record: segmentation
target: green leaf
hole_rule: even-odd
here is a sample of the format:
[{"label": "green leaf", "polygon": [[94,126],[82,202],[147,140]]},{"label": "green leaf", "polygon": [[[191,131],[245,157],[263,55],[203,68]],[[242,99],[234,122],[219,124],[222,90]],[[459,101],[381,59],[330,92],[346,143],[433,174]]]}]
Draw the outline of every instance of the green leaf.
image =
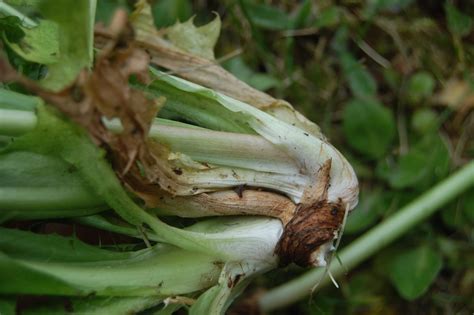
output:
[{"label": "green leaf", "polygon": [[21,27],[21,21],[19,17],[15,16],[8,16],[6,17],[0,18],[0,32],[4,32],[3,33],[6,39],[7,40],[12,43],[18,43],[25,35],[25,33]]},{"label": "green leaf", "polygon": [[13,258],[52,262],[86,262],[128,259],[132,257],[134,253],[124,252],[117,252],[101,249],[97,247],[86,244],[75,238],[56,235],[37,234],[32,232],[4,228],[0,226],[0,251]]},{"label": "green leaf", "polygon": [[379,217],[381,212],[385,209],[385,204],[384,199],[382,194],[380,190],[370,191],[371,192],[362,191],[358,205],[354,211],[350,213],[343,233],[351,234],[358,233],[366,229],[375,223]]},{"label": "green leaf", "polygon": [[413,76],[411,76],[408,82],[407,93],[408,97],[413,103],[417,103],[428,97],[432,95],[436,83],[432,75],[426,71],[416,72]]},{"label": "green leaf", "polygon": [[290,16],[292,28],[299,28],[304,27],[311,16],[313,4],[311,0],[304,0],[297,6],[291,14],[291,18]]},{"label": "green leaf", "polygon": [[458,198],[457,198],[456,202],[452,203],[444,209],[441,213],[441,217],[443,221],[446,225],[454,230],[459,231],[465,230],[468,234],[472,229],[472,225],[474,222],[474,189],[471,189]]},{"label": "green leaf", "polygon": [[149,314],[156,315],[170,315],[177,314],[177,311],[184,307],[186,305],[177,303],[173,304],[169,303],[170,304],[165,305],[161,308],[157,310],[155,309],[153,313],[151,313]]},{"label": "green leaf", "polygon": [[322,10],[317,16],[314,26],[318,28],[330,28],[335,27],[340,23],[341,19],[342,12],[340,7],[336,6],[333,5]]},{"label": "green leaf", "polygon": [[[21,281],[14,285],[8,286],[0,286],[0,293],[19,294],[17,293],[34,294],[83,295],[93,292],[104,295],[153,296],[164,294],[183,294],[207,288],[215,283],[220,272],[220,267],[212,256],[186,251],[169,246],[157,245],[153,247],[133,252],[115,252],[94,247],[68,237],[63,237],[55,235],[40,235],[29,232],[0,228],[0,279],[4,280],[22,276]],[[63,290],[59,287],[55,292],[53,284],[69,283]],[[28,285],[28,280],[34,283]],[[4,276],[8,271],[9,277]],[[67,290],[70,286],[73,290]]]},{"label": "green leaf", "polygon": [[154,22],[157,28],[167,27],[172,25],[179,21],[185,21],[191,18],[193,11],[191,1],[187,0],[162,0],[156,1],[152,8],[152,13],[154,20]]},{"label": "green leaf", "polygon": [[363,15],[366,18],[370,18],[374,16],[378,12],[382,11],[386,11],[397,12],[406,8],[414,2],[414,0],[370,0],[366,2],[366,7],[364,8]]},{"label": "green leaf", "polygon": [[74,295],[79,294],[80,290],[68,283],[52,275],[49,275],[24,265],[17,261],[10,258],[1,252],[0,253],[0,279],[2,279],[2,285],[0,285],[0,294],[28,294],[32,292],[40,294]]},{"label": "green leaf", "polygon": [[441,255],[439,253],[428,246],[422,244],[422,246],[409,250],[403,252],[395,258],[388,271],[390,280],[396,288],[400,295],[407,300],[413,300],[424,294],[435,279],[441,269],[443,264]]},{"label": "green leaf", "polygon": [[[18,72],[24,75],[33,80],[39,80],[44,77],[47,71],[46,66],[41,64],[30,62],[21,57],[17,54],[11,49],[5,49],[6,53],[11,64],[14,68],[18,70]],[[10,89],[18,91],[22,91],[24,90],[19,84],[13,83],[8,84]],[[5,42],[5,45],[8,46],[8,43]]]},{"label": "green leaf", "polygon": [[[166,105],[159,111],[159,116],[163,118],[178,120],[180,118],[206,128],[215,130],[244,133],[252,133],[252,130],[245,124],[244,120],[235,119],[219,106],[214,104],[209,104],[209,101],[199,96],[195,97],[181,91],[178,91],[169,85],[158,80],[154,80],[146,91],[153,95],[166,97]],[[161,77],[155,74],[155,78]]]},{"label": "green leaf", "polygon": [[[93,30],[96,0],[72,1],[74,0],[64,0],[60,1],[42,1],[40,8],[45,18],[53,22],[57,23],[59,31],[59,56],[57,62],[48,66],[48,73],[42,81],[43,85],[48,88],[57,91],[69,84],[74,80],[82,69],[91,67],[93,59]],[[74,14],[70,14],[73,10]]]},{"label": "green leaf", "polygon": [[59,35],[58,26],[56,23],[46,20],[42,20],[37,26],[29,29],[24,28],[26,36],[19,42],[15,43],[9,42],[9,47],[13,50],[20,56],[26,60],[33,62],[45,64],[52,64],[59,61]]},{"label": "green leaf", "polygon": [[37,15],[38,11],[37,11],[39,4],[41,0],[2,0],[0,3],[0,14],[7,16],[14,16],[19,17],[21,21],[23,26],[28,27],[33,27],[37,25],[35,21],[28,17],[27,14],[32,15]]},{"label": "green leaf", "polygon": [[441,217],[445,225],[450,228],[457,231],[461,231],[467,224],[466,218],[465,218],[464,214],[463,209],[458,206],[458,202],[454,203],[456,204],[451,204],[445,207],[441,213]]},{"label": "green leaf", "polygon": [[163,299],[159,296],[141,297],[93,297],[75,298],[71,298],[67,300],[70,308],[73,312],[65,311],[65,298],[58,299],[58,298],[49,300],[45,303],[28,308],[22,309],[21,315],[62,315],[66,314],[77,315],[99,315],[106,314],[123,315],[138,314],[145,310],[161,303]]},{"label": "green leaf", "polygon": [[426,162],[427,157],[425,152],[421,152],[417,150],[413,150],[408,153],[400,158],[398,163],[398,167],[393,171],[389,178],[389,182],[393,188],[401,189],[402,188],[411,187],[415,185],[422,180],[428,170],[424,167]]},{"label": "green leaf", "polygon": [[217,14],[213,21],[205,25],[198,27],[194,26],[194,17],[183,23],[178,22],[168,29],[166,34],[169,40],[177,47],[182,49],[187,52],[209,59],[214,59],[214,48],[219,36],[221,25],[220,17]]},{"label": "green leaf", "polygon": [[434,131],[438,128],[439,122],[438,116],[436,112],[430,109],[420,109],[415,112],[411,118],[411,126],[417,133],[422,134],[420,135],[430,133]]},{"label": "green leaf", "polygon": [[343,130],[349,145],[362,154],[369,158],[374,159],[382,157],[388,150],[395,136],[395,121],[392,113],[376,100],[366,100],[354,99],[345,106],[343,116]]},{"label": "green leaf", "polygon": [[389,278],[389,274],[387,272],[391,267],[396,257],[400,256],[404,252],[406,251],[406,244],[401,242],[385,248],[379,251],[375,256],[373,262],[372,269],[374,273],[382,279]]},{"label": "green leaf", "polygon": [[410,149],[408,153],[400,157],[398,164],[390,174],[388,179],[391,186],[398,189],[410,187],[416,188],[420,190],[426,189],[448,174],[450,163],[450,157],[448,149],[440,136],[436,133],[432,133],[426,135],[415,145]]},{"label": "green leaf", "polygon": [[341,64],[344,75],[349,85],[350,90],[355,97],[364,98],[376,96],[375,95],[377,91],[377,86],[376,82],[372,76],[363,65],[358,62],[350,53],[346,51],[342,51],[339,55],[340,64]]},{"label": "green leaf", "polygon": [[383,289],[384,283],[378,279],[376,275],[372,272],[368,271],[363,271],[356,274],[351,278],[347,288],[349,294],[347,294],[348,298],[349,298],[353,308],[362,307],[367,310],[376,310],[382,307],[386,308],[387,307],[383,302],[381,289]]},{"label": "green leaf", "polygon": [[396,71],[395,69],[391,68],[385,68],[381,71],[383,71],[384,80],[389,86],[392,90],[398,90],[399,87],[401,82],[401,74]]},{"label": "green leaf", "polygon": [[463,13],[456,8],[451,2],[447,1],[445,3],[445,9],[448,27],[452,34],[462,37],[467,36],[472,30],[473,26],[473,22],[472,17]]},{"label": "green leaf", "polygon": [[[331,48],[340,56],[346,56],[347,54],[349,35],[350,35],[348,26],[344,24],[341,24],[337,29],[331,41]],[[345,58],[347,59],[353,59],[352,55],[347,55],[350,56]]]},{"label": "green leaf", "polygon": [[264,91],[274,87],[278,85],[279,83],[278,79],[270,75],[263,73],[259,73],[252,70],[243,60],[240,56],[239,57],[233,58],[226,62],[223,66],[229,71],[235,75],[236,77],[257,89]]},{"label": "green leaf", "polygon": [[251,86],[257,89],[262,91],[266,91],[277,86],[281,83],[278,79],[268,74],[260,73],[255,73],[249,78],[248,83]]},{"label": "green leaf", "polygon": [[248,18],[252,24],[260,28],[270,30],[286,30],[292,28],[292,23],[291,19],[287,13],[274,6],[263,4],[258,4],[253,1],[245,0],[238,1],[244,8]]},{"label": "green leaf", "polygon": [[13,91],[0,88],[0,109],[9,109],[29,111],[33,111],[38,104],[42,102],[41,98],[26,95],[18,93]]},{"label": "green leaf", "polygon": [[14,298],[0,298],[0,314],[5,315],[15,315],[17,314],[16,309],[16,299]]},{"label": "green leaf", "polygon": [[105,204],[83,181],[76,168],[58,158],[26,151],[16,151],[7,153],[0,153],[0,216],[10,219],[32,219],[65,217],[85,215],[95,213],[106,208]]},{"label": "green leaf", "polygon": [[82,296],[94,293],[104,296],[156,296],[185,294],[205,289],[215,284],[221,269],[215,258],[207,255],[175,248],[155,246],[155,247],[137,252],[132,258],[115,260],[84,262],[56,262],[38,261],[27,259],[11,259],[1,253],[0,258],[0,277],[3,283],[11,283],[7,286],[0,286],[0,293],[11,294],[41,294]]}]

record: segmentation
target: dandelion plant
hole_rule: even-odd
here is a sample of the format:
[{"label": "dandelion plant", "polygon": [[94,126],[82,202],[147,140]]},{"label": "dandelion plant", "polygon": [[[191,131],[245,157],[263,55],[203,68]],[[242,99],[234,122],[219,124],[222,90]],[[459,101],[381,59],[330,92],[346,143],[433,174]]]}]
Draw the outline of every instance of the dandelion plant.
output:
[{"label": "dandelion plant", "polygon": [[[10,24],[2,30],[3,50],[0,60],[0,160],[0,293],[3,304],[23,308],[19,296],[49,296],[53,301],[24,310],[50,314],[65,312],[130,314],[149,309],[170,313],[185,306],[191,314],[222,314],[256,275],[292,263],[305,267],[326,265],[333,252],[347,214],[357,205],[358,184],[352,167],[321,133],[318,127],[293,109],[290,104],[253,89],[221,68],[214,59],[213,47],[220,31],[219,17],[206,26],[196,28],[191,20],[160,31],[154,28],[148,4],[140,0],[131,16],[118,10],[109,25],[94,25],[95,0],[83,1],[33,1],[18,7],[16,1],[0,1],[0,18]],[[72,231],[79,226],[98,233],[108,232],[122,239],[113,246],[85,240],[79,233],[54,234],[57,221]],[[27,66],[39,70],[33,73],[26,71]]]}]

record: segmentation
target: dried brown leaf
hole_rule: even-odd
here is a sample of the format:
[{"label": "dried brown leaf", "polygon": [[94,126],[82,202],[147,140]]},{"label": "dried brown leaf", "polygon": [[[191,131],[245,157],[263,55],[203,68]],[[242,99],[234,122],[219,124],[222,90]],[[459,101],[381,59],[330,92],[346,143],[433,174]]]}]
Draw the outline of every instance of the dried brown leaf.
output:
[{"label": "dried brown leaf", "polygon": [[453,109],[458,111],[462,111],[466,110],[470,108],[474,108],[474,89],[470,86],[468,82],[458,79],[450,79],[445,85],[443,89],[440,92],[433,96],[435,103],[447,106]]},{"label": "dried brown leaf", "polygon": [[185,217],[196,217],[228,215],[257,215],[268,216],[278,218],[286,225],[292,217],[296,209],[296,205],[286,197],[272,192],[262,191],[251,189],[244,189],[240,195],[234,191],[225,191],[206,193],[188,197],[173,197],[166,194],[148,196],[154,198],[154,202],[159,208],[159,214],[170,214]]},{"label": "dried brown leaf", "polygon": [[[54,92],[44,89],[35,82],[18,74],[3,58],[0,62],[0,81],[17,81],[52,105],[56,107],[68,117],[86,129],[94,142],[107,150],[117,175],[133,190],[148,189],[163,190],[173,194],[185,191],[190,191],[188,187],[178,184],[167,162],[167,150],[156,143],[148,142],[148,132],[160,106],[164,103],[164,99],[153,100],[149,98],[141,91],[131,88],[128,83],[130,76],[134,75],[145,83],[148,75],[149,57],[146,52],[138,48],[133,40],[133,32],[127,24],[127,18],[125,14],[119,11],[114,17],[110,29],[112,36],[97,59],[93,71],[83,70],[71,85],[58,92]],[[110,119],[119,119],[124,130],[118,134],[107,129],[102,121],[104,117]]]}]

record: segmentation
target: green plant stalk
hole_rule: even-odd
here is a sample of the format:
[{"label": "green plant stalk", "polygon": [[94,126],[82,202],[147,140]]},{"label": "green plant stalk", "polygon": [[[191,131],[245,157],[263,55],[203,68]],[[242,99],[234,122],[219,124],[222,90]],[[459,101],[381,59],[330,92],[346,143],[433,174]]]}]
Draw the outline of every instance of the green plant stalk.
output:
[{"label": "green plant stalk", "polygon": [[36,125],[37,119],[33,112],[17,110],[0,109],[0,130],[1,134],[9,136],[18,136],[26,132],[32,130]]},{"label": "green plant stalk", "polygon": [[153,124],[150,130],[150,136],[169,147],[173,151],[178,152],[182,152],[190,156],[195,161],[211,163],[221,165],[248,168],[260,171],[275,172],[286,174],[293,174],[298,173],[298,169],[292,158],[277,148],[268,141],[259,136],[216,131],[203,129],[195,130],[190,132],[189,128],[186,128]]},{"label": "green plant stalk", "polygon": [[39,98],[34,96],[26,95],[2,88],[0,88],[0,109],[9,109],[29,111],[34,111],[37,105],[43,101]]},{"label": "green plant stalk", "polygon": [[[65,210],[72,209],[77,212],[80,209],[105,208],[103,201],[83,190],[79,189],[63,189],[63,187],[0,187],[0,204],[3,209],[14,209],[20,212],[46,211],[52,213],[56,212],[60,213]],[[91,213],[89,210],[87,213]]]},{"label": "green plant stalk", "polygon": [[[46,210],[38,211],[38,209],[30,208],[32,209],[11,210],[9,209],[0,211],[0,223],[6,222],[12,220],[35,220],[61,218],[68,218],[73,217],[88,216],[102,212],[109,209],[107,205],[104,204],[99,206],[82,208],[62,209],[58,209]],[[2,208],[5,201],[1,199]],[[53,204],[50,199],[46,202]],[[27,203],[22,203],[21,206],[27,205]],[[18,204],[20,204],[20,201],[14,201]]]},{"label": "green plant stalk", "polygon": [[[329,270],[334,277],[340,276],[356,266],[413,228],[455,197],[474,185],[474,161],[471,162],[448,178],[444,180],[415,200],[401,209],[395,214],[366,233],[341,251],[338,255],[342,263],[334,259],[330,265]],[[298,278],[265,293],[259,300],[259,304],[262,311],[267,312],[292,304],[310,294],[315,285],[319,283],[317,289],[330,282],[330,278],[325,275],[325,268],[319,268],[305,274]]]},{"label": "green plant stalk", "polygon": [[[156,119],[150,130],[150,137],[169,147],[172,151],[181,152],[189,156],[195,161],[235,167],[248,168],[259,171],[274,172],[282,174],[293,174],[298,173],[298,169],[293,160],[289,156],[261,137],[253,135],[224,132],[215,131],[184,124],[176,124],[172,126],[169,122],[162,119]],[[32,130],[37,125],[37,119],[34,112],[21,110],[5,109],[0,109],[0,134],[10,136],[18,136]],[[114,131],[120,132],[122,128],[118,121],[105,121],[107,127]],[[191,133],[189,128],[193,128]]]}]

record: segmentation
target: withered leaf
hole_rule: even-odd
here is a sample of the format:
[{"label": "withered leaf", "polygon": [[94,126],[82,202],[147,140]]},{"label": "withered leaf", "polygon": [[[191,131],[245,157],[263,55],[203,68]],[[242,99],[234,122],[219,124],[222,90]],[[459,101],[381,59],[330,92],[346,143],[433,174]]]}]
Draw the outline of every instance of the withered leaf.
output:
[{"label": "withered leaf", "polygon": [[[84,128],[97,145],[107,150],[114,169],[118,175],[132,191],[138,191],[146,189],[163,190],[172,194],[189,188],[183,187],[174,180],[175,175],[167,164],[167,153],[166,148],[148,140],[148,132],[160,106],[164,103],[164,99],[155,100],[148,98],[142,91],[131,88],[128,83],[130,76],[135,75],[141,82],[146,82],[150,59],[147,53],[136,46],[133,40],[133,32],[127,23],[127,16],[120,12],[115,15],[110,28],[113,36],[107,43],[96,60],[93,71],[83,70],[71,85],[58,92],[53,92],[43,88],[35,82],[17,73],[4,58],[0,60],[0,82],[16,81],[57,108],[69,118]],[[107,129],[103,122],[103,118],[119,120],[123,128],[122,132],[115,133]]]}]

